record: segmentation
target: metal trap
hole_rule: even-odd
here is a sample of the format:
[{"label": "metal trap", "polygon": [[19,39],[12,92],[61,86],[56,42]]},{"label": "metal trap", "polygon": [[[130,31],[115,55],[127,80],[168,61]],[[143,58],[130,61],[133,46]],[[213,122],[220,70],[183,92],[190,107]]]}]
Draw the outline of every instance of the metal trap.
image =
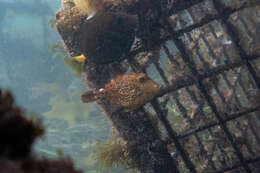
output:
[{"label": "metal trap", "polygon": [[[260,72],[260,37],[258,32],[260,25],[260,15],[259,2],[255,0],[176,0],[172,2],[158,1],[161,7],[160,20],[157,24],[161,25],[160,38],[147,47],[137,41],[125,61],[104,65],[85,64],[85,69],[87,84],[93,88],[100,88],[110,79],[126,72],[144,72],[163,87],[161,95],[137,111],[131,112],[113,112],[110,106],[100,100],[99,104],[105,111],[108,118],[123,139],[130,143],[134,143],[135,149],[131,157],[135,160],[140,171],[149,173],[186,172],[259,172],[260,148],[259,128],[260,124],[259,110],[260,106],[260,80],[258,72]],[[146,23],[145,18],[139,15],[141,22]],[[154,10],[159,8],[155,2]],[[155,117],[159,118],[158,122]]]}]

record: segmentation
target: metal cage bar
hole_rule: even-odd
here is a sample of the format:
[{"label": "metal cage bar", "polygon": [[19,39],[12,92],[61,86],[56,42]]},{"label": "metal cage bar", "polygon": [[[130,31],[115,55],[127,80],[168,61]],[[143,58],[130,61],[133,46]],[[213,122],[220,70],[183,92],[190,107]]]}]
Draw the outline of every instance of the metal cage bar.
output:
[{"label": "metal cage bar", "polygon": [[[252,172],[248,165],[248,164],[259,160],[259,158],[246,160],[239,148],[236,144],[229,130],[225,124],[230,121],[260,110],[260,105],[228,115],[228,118],[222,118],[220,113],[208,92],[203,83],[203,79],[214,77],[218,75],[222,76],[228,87],[235,91],[235,89],[229,82],[224,72],[246,65],[249,71],[258,87],[260,86],[257,82],[258,77],[250,62],[252,60],[258,59],[260,55],[254,55],[248,56],[239,45],[236,44],[239,54],[242,59],[231,63],[225,49],[223,50],[228,60],[225,65],[221,65],[209,69],[200,75],[192,63],[189,54],[186,50],[185,46],[179,37],[195,29],[210,23],[215,20],[219,20],[223,22],[223,14],[219,11],[227,8],[221,7],[213,0],[213,3],[218,13],[213,15],[208,15],[197,22],[189,26],[176,31],[175,32],[167,20],[164,21],[166,30],[171,34],[161,39],[160,43],[170,62],[178,65],[178,63],[171,54],[168,48],[164,43],[167,41],[173,41],[181,54],[184,61],[195,77],[187,76],[184,78],[173,81],[171,85],[158,62],[153,63],[158,72],[166,85],[166,86],[158,97],[160,97],[166,94],[185,88],[189,95],[196,104],[198,104],[196,97],[188,87],[194,85],[198,88],[203,95],[214,114],[218,122],[213,122],[185,132],[179,135],[173,130],[160,107],[158,101],[154,100],[151,104],[167,131],[170,138],[170,143],[174,143],[176,148],[180,153],[188,169],[192,172],[196,172],[195,167],[188,156],[185,150],[181,146],[178,139],[184,138],[191,135],[195,135],[195,138],[199,144],[200,148],[203,145],[196,134],[207,129],[210,133],[210,128],[217,126],[221,127],[240,161],[240,164],[236,164],[230,167],[224,168],[216,172],[223,172],[235,169],[242,166],[247,172]],[[169,15],[174,14],[182,10],[187,9],[199,3],[204,2],[201,0],[195,1],[184,1],[185,5],[175,9],[170,10]],[[229,9],[225,11],[224,16],[226,18],[235,12],[242,10],[245,6],[238,7],[240,8]],[[209,51],[210,55],[213,59],[217,60],[216,56],[210,46],[206,39],[202,37],[203,41]],[[178,103],[178,98],[174,98],[177,103],[178,108],[182,110],[181,112],[184,118],[187,118],[185,108],[184,109],[179,101]],[[237,35],[227,30],[227,34],[231,37],[233,42],[235,42],[239,39]],[[144,50],[140,48],[130,53],[130,57],[133,57]],[[225,101],[224,97],[217,86],[213,86],[224,103]],[[248,98],[248,94],[240,80],[237,81],[243,92]],[[251,131],[259,143],[259,137],[251,124],[250,126]],[[211,25],[209,25],[212,34],[216,39],[216,35]],[[246,145],[251,155],[254,154],[249,145]],[[229,30],[230,24],[225,21],[224,23]],[[195,20],[193,15],[188,9],[190,17]],[[133,61],[130,62],[131,66],[137,66]],[[192,120],[188,120],[192,127],[194,127]],[[241,105],[237,97],[236,99],[236,104]],[[241,126],[237,124],[237,128],[242,131]],[[201,61],[206,65],[201,56],[199,55]],[[145,69],[139,69],[139,71],[145,72]],[[214,168],[214,163],[210,163],[213,168]],[[230,109],[228,105],[226,110]],[[176,4],[181,3],[179,0]],[[247,133],[247,129],[243,132]],[[220,147],[219,150],[223,150]],[[225,151],[221,152],[225,154]]]},{"label": "metal cage bar", "polygon": [[240,150],[233,139],[231,134],[226,126],[224,125],[223,120],[219,113],[215,104],[212,100],[211,96],[208,93],[200,78],[200,76],[196,69],[192,64],[190,60],[190,56],[188,54],[184,45],[181,40],[177,37],[176,37],[175,33],[167,20],[164,21],[168,31],[171,35],[173,41],[180,52],[184,61],[190,69],[191,71],[197,79],[194,80],[196,80],[196,84],[199,89],[204,96],[219,122],[221,127],[224,132],[226,136],[230,142],[236,153],[241,163],[247,172],[250,173],[251,171],[247,163],[245,163],[245,159]]},{"label": "metal cage bar", "polygon": [[[197,81],[192,77],[191,76],[187,76],[187,77],[173,81],[174,85],[170,85],[162,89],[162,90],[161,94],[156,97],[160,97],[170,92],[173,92],[185,87],[191,86],[195,84],[196,84]],[[226,71],[228,71],[244,65],[242,60],[236,62],[227,64],[228,65],[221,65],[217,67],[210,69],[199,76],[201,80],[208,78],[221,74]],[[254,56],[250,56],[249,59],[252,60],[259,59],[260,57],[260,55],[256,55]]]},{"label": "metal cage bar", "polygon": [[[156,99],[152,101],[151,104],[157,115],[159,119],[160,119],[168,133],[169,137],[171,138],[177,149],[181,154],[182,157],[186,165],[189,169],[191,173],[195,173],[197,172],[194,165],[193,164],[188,156],[188,155],[184,149],[181,145],[177,138],[176,139],[177,134],[171,127],[171,126],[164,113],[161,109],[157,100]],[[132,70],[136,72],[137,70],[140,71],[145,72],[145,69],[139,68],[141,67],[136,66],[136,63],[132,60],[128,60],[132,69]],[[159,67],[159,72],[163,77],[162,77],[168,85],[170,85],[169,84],[162,70],[161,71]],[[159,64],[155,65],[158,69],[158,65]]]},{"label": "metal cage bar", "polygon": [[[178,98],[179,93],[173,93],[175,94],[171,94],[171,96],[175,101],[177,105],[177,106],[181,113],[184,118],[188,120],[189,124],[194,128],[195,126],[194,122],[188,117],[187,111],[183,105],[181,103]],[[162,77],[164,82],[168,85],[170,84],[165,75],[163,71],[157,62],[156,64],[155,62],[155,66],[159,73]],[[207,153],[204,148],[204,146],[200,138],[197,134],[194,134],[194,136],[200,148],[200,151],[204,153]],[[207,156],[209,159],[209,163],[212,168],[216,169],[216,168],[212,160]],[[167,51],[167,55],[170,56],[170,52],[169,54],[168,50],[166,46],[163,48]],[[192,94],[190,93],[189,94],[192,98]],[[189,90],[187,87],[186,90]],[[172,58],[167,57],[170,59]],[[196,101],[197,103],[199,102],[197,101]]]},{"label": "metal cage bar", "polygon": [[[206,46],[206,47],[209,51],[209,56],[210,54],[211,58],[215,60],[217,65],[219,63],[219,59],[216,56],[208,42],[202,34],[200,37]],[[214,88],[219,96],[221,100],[224,104],[225,105],[227,110],[231,110],[231,108],[224,98],[223,94],[221,93],[219,88],[218,85],[214,85]],[[241,80],[240,79],[241,73],[239,73],[238,80],[239,84],[243,90],[242,90],[248,98],[248,93],[246,92],[245,87],[241,84]],[[232,87],[226,77],[226,74],[222,74],[224,73],[221,74],[225,81],[232,90],[232,91],[236,92],[235,91],[234,87]],[[204,66],[208,66],[207,65],[204,60],[204,57],[203,59],[198,51],[198,49],[196,49],[196,53],[198,54],[201,61],[203,62]],[[193,21],[195,21],[196,20],[192,11],[188,9],[188,13]],[[251,155],[253,155],[255,154],[252,150],[250,146],[251,145],[246,144],[246,146]],[[237,105],[240,107],[242,106],[235,93],[236,101]],[[235,123],[237,128],[241,131],[242,131],[242,129],[238,122],[236,123]],[[250,129],[253,131],[254,131],[253,126],[249,121],[250,125]],[[188,35],[189,39],[192,39],[190,35]],[[229,59],[230,59],[228,55],[227,57]],[[211,29],[211,33],[213,32]],[[255,135],[257,134],[253,132]],[[203,27],[202,30],[204,30]],[[215,36],[215,31],[214,34]],[[216,40],[216,37],[215,38]]]},{"label": "metal cage bar", "polygon": [[222,2],[216,1],[218,0],[213,0],[213,3],[218,13],[221,17],[221,21],[225,27],[226,31],[229,35],[231,38],[233,42],[236,47],[237,51],[238,51],[241,58],[242,60],[243,58],[244,62],[246,65],[256,84],[259,90],[260,88],[260,80],[256,72],[250,63],[248,59],[248,57],[246,53],[243,49],[239,43],[240,43],[240,38],[239,38],[237,29],[231,24],[228,20],[229,15],[225,13],[231,9],[226,8],[225,9],[221,3]]},{"label": "metal cage bar", "polygon": [[[238,7],[233,8],[223,5],[220,0],[158,0],[154,1],[149,1],[144,3],[151,3],[151,11],[147,12],[146,16],[139,14],[140,30],[151,29],[148,25],[158,19],[155,26],[167,32],[160,38],[156,38],[156,45],[140,41],[138,46],[138,40],[134,45],[135,47],[131,50],[127,56],[127,62],[121,61],[108,66],[99,74],[99,70],[106,67],[97,65],[94,70],[91,70],[91,63],[85,65],[85,71],[91,76],[88,81],[93,82],[93,86],[101,87],[101,84],[97,84],[95,77],[98,73],[101,77],[107,78],[101,75],[108,74],[112,69],[113,73],[106,76],[111,79],[114,75],[124,74],[129,68],[121,71],[116,68],[122,65],[130,66],[132,71],[139,72],[148,73],[147,67],[151,66],[158,73],[163,84],[160,94],[155,97],[150,103],[152,109],[148,111],[143,108],[137,111],[129,112],[120,111],[113,113],[109,106],[102,102],[98,103],[103,107],[111,121],[116,123],[116,128],[125,139],[138,140],[140,144],[150,143],[142,149],[137,151],[147,151],[147,155],[151,162],[140,170],[144,172],[158,172],[158,168],[154,162],[156,162],[157,152],[152,153],[150,149],[156,140],[160,142],[161,150],[163,147],[162,157],[167,155],[168,165],[174,164],[171,171],[178,173],[179,171],[174,161],[174,157],[170,155],[167,144],[174,144],[176,151],[180,154],[181,158],[184,163],[183,169],[188,170],[193,173],[199,172],[192,158],[181,143],[185,138],[189,137],[198,144],[200,153],[206,153],[207,162],[215,172],[223,172],[239,168],[244,170],[249,173],[252,172],[249,164],[260,161],[260,156],[252,157],[256,153],[248,143],[245,144],[248,153],[244,154],[242,148],[237,144],[232,132],[235,130],[241,132],[244,137],[251,132],[258,145],[260,144],[260,138],[255,127],[253,122],[249,121],[249,127],[243,129],[239,123],[238,118],[243,118],[255,116],[260,110],[260,105],[251,105],[243,109],[241,99],[235,95],[242,93],[249,102],[250,96],[245,84],[243,86],[243,74],[234,70],[245,67],[247,76],[254,87],[260,89],[260,80],[258,75],[252,65],[252,61],[260,59],[260,53],[251,54],[247,54],[245,49],[240,44],[241,39],[236,26],[227,19],[234,13],[249,7],[247,2]],[[191,43],[196,41],[193,37],[192,32],[196,29],[204,30],[205,25],[216,42],[217,38],[217,32],[213,27],[217,22],[223,29],[225,34],[229,36],[234,44],[235,50],[240,58],[235,61],[223,45],[223,65],[214,51],[206,36],[200,35],[198,40],[202,42],[208,52],[209,58],[218,64],[215,66],[210,66],[204,54],[196,48],[194,52],[195,58],[193,59],[184,41]],[[137,61],[138,53],[145,53],[148,51],[154,52],[153,56],[160,56],[158,52],[161,51],[166,54],[166,60],[175,66],[183,65],[187,66],[190,73],[186,74],[177,79],[170,81],[165,70],[161,65],[163,58],[147,59],[148,63],[143,65]],[[188,122],[189,128],[177,133],[167,117],[167,111],[165,111],[163,103],[159,103],[160,97],[167,96],[176,104],[182,119]],[[227,152],[220,144],[211,145],[212,153],[205,150],[204,135],[214,137],[214,128],[219,128],[225,135],[225,139],[227,139],[229,148],[235,151],[235,155],[239,162],[229,166],[228,162],[232,159],[228,157],[224,158]],[[196,103],[196,114],[200,114],[204,124],[196,127],[196,119],[191,118],[186,103],[182,102],[182,95],[176,91],[183,89],[185,98],[189,98],[189,102]],[[175,29],[170,22],[172,15],[182,13],[187,14],[190,20],[189,25],[180,21],[180,29]],[[214,79],[218,80],[218,77],[222,77],[226,88],[231,89],[235,94],[234,100],[226,100],[222,90],[218,83],[213,81],[207,82],[207,80]],[[204,4],[212,1],[213,14],[208,14],[202,10],[202,15],[198,21],[192,10],[195,7],[201,8]],[[167,139],[162,139],[149,117],[152,111],[151,117],[155,113],[167,134]],[[149,126],[141,133],[149,132],[149,137],[154,137],[153,140],[146,140],[141,136],[136,137],[139,132],[137,128],[143,129],[144,124],[149,122]],[[171,53],[167,43],[173,43],[181,57],[177,60]],[[222,102],[224,111],[218,107],[218,102],[213,101],[214,97],[210,89],[214,90],[217,98]],[[210,113],[211,119],[207,121],[207,112],[203,110],[204,104],[211,109]],[[230,82],[228,74],[234,72],[237,78],[234,83]],[[246,32],[252,35],[245,21],[240,17],[242,25],[246,28]],[[198,61],[205,69],[200,71],[196,66]],[[219,161],[221,168],[217,164],[212,158],[214,154]],[[134,120],[139,122],[128,122],[135,117],[131,115],[136,115]],[[149,14],[152,14],[151,21],[144,20],[150,17]],[[228,124],[232,121],[235,123],[229,128]],[[250,160],[245,157],[249,153]],[[236,91],[239,86],[242,91]],[[102,81],[102,85],[108,81]],[[234,103],[235,110],[232,105],[228,105]],[[137,161],[144,163],[142,159]],[[242,109],[237,110],[237,106]],[[143,118],[141,122],[139,116]],[[144,33],[139,33],[146,35],[145,30]],[[208,87],[211,83],[213,86]],[[259,123],[260,118],[257,116]],[[162,159],[162,163],[166,160]]]},{"label": "metal cage bar", "polygon": [[[252,108],[249,108],[249,109],[232,114],[226,116],[229,117],[225,119],[224,118],[223,123],[226,123],[227,122],[238,118],[241,117],[248,115],[250,113],[252,113],[260,110],[260,105],[257,106]],[[204,130],[206,130],[215,126],[217,126],[221,124],[218,122],[213,122],[211,123],[206,124],[208,125],[201,126],[195,129],[190,130],[182,133],[183,134],[178,135],[177,138],[184,138],[190,135],[200,132]]]},{"label": "metal cage bar", "polygon": [[[245,65],[252,76],[258,88],[259,88],[259,79],[250,63],[251,60],[259,59],[260,55],[247,55],[240,45],[238,43],[239,38],[238,35],[233,33],[234,27],[225,19],[235,12],[240,11],[247,6],[242,6],[236,9],[227,8],[213,0],[213,3],[218,13],[204,17],[198,22],[176,31],[174,31],[172,27],[166,19],[164,19],[165,28],[171,35],[161,39],[162,47],[171,63],[179,65],[178,63],[171,54],[168,48],[164,43],[169,40],[174,42],[177,48],[181,54],[184,61],[195,77],[187,76],[184,78],[173,81],[171,85],[165,75],[158,62],[154,63],[155,66],[166,86],[158,97],[160,97],[166,94],[185,88],[189,95],[196,104],[198,104],[198,102],[192,91],[190,91],[188,87],[194,85],[198,88],[203,95],[214,114],[218,122],[213,122],[185,132],[179,135],[176,134],[170,125],[159,105],[158,101],[154,100],[151,102],[152,106],[166,129],[170,137],[170,143],[174,143],[178,151],[180,152],[185,163],[190,172],[196,172],[195,167],[187,156],[186,152],[180,145],[178,139],[180,139],[194,134],[198,144],[200,141],[196,134],[204,130],[210,130],[210,128],[217,126],[221,127],[240,161],[240,163],[220,170],[215,172],[223,172],[235,169],[242,166],[247,172],[252,172],[248,165],[249,164],[258,161],[260,158],[250,159],[246,160],[233,138],[230,131],[225,124],[230,121],[260,110],[260,105],[228,115],[228,118],[222,118],[220,113],[216,105],[212,100],[212,98],[209,94],[203,83],[203,79],[214,77],[218,75],[222,76],[230,89],[235,90],[235,89],[229,82],[224,72],[240,67]],[[225,53],[228,60],[225,65],[220,65],[205,72],[200,75],[192,62],[189,54],[186,49],[184,43],[178,38],[181,36],[195,29],[210,23],[216,20],[222,21],[227,29],[226,32],[236,44],[241,60],[233,62],[229,61],[229,56]],[[192,1],[188,1],[183,2],[185,5],[175,9],[170,10],[169,15],[174,14],[182,10],[187,9],[199,3],[203,2],[203,0]],[[202,37],[202,38],[208,49],[212,58],[216,60],[217,59],[206,39]],[[181,111],[184,118],[187,118],[185,108],[183,110],[181,103],[178,102],[178,98],[174,98],[177,103],[177,105]],[[248,98],[249,96],[241,81],[239,76],[237,81],[243,92]],[[259,143],[259,137],[251,124],[250,128],[256,139]],[[224,97],[216,85],[215,89],[222,100],[225,101]],[[140,48],[131,53],[132,57],[144,50]],[[251,154],[254,154],[249,145],[246,146]],[[212,26],[210,26],[211,33],[216,37],[215,33],[213,30]],[[242,105],[236,97],[236,104]],[[242,131],[242,130],[239,124],[235,127]],[[189,123],[193,126],[193,122],[189,119]],[[176,1],[176,4],[181,3],[181,1]],[[244,131],[246,135],[248,129]],[[228,105],[226,110],[230,109]],[[145,72],[145,69],[140,70]],[[198,145],[203,146],[203,143]],[[195,18],[190,14],[193,19]],[[203,61],[202,57],[199,58]],[[222,16],[224,11],[224,17]]]},{"label": "metal cage bar", "polygon": [[[225,168],[224,168],[218,171],[212,172],[213,173],[225,173],[225,172],[233,170],[238,168],[244,165],[241,164],[236,164],[229,167]],[[254,163],[260,161],[260,157],[257,157],[257,158],[245,160],[246,164]]]}]

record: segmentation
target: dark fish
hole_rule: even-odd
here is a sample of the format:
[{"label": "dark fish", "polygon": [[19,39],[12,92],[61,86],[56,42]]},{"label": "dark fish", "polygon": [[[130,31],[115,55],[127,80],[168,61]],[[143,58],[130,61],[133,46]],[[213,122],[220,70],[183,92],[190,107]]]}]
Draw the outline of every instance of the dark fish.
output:
[{"label": "dark fish", "polygon": [[126,57],[125,55],[129,52],[132,45],[134,41],[135,35],[135,29],[137,26],[137,16],[133,15],[129,15],[121,13],[103,12],[105,13],[97,13],[83,24],[80,29],[81,37],[81,49],[82,53],[90,60],[95,63],[99,64],[108,63],[115,61],[120,60]]}]

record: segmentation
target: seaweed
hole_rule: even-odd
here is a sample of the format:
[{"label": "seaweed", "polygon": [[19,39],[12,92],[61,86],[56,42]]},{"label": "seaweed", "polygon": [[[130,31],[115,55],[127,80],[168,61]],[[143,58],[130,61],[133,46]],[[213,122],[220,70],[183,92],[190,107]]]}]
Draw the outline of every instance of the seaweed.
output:
[{"label": "seaweed", "polygon": [[0,90],[0,134],[1,138],[0,149],[0,155],[10,158],[15,159],[19,158],[24,157],[30,153],[32,144],[36,137],[43,135],[43,129],[38,120],[34,119],[36,118],[26,119],[24,118],[25,114],[23,111],[14,104],[14,100],[10,92],[5,92],[5,93]]},{"label": "seaweed", "polygon": [[56,83],[41,83],[37,85],[41,88],[46,92],[51,94],[51,96],[48,103],[51,107],[51,110],[42,114],[44,117],[61,119],[67,121],[70,127],[76,124],[77,122],[77,118],[79,117],[83,118],[83,119],[88,117],[88,113],[95,110],[95,108],[92,104],[87,105],[82,103],[80,99],[80,94],[83,89],[78,86],[75,87],[79,87],[74,90],[71,91]]},{"label": "seaweed", "polygon": [[15,104],[14,99],[12,95],[9,91],[4,92],[0,89],[0,133],[1,137],[0,146],[1,168],[0,172],[31,173],[55,173],[59,172],[68,173],[83,173],[80,171],[75,170],[73,164],[69,158],[62,157],[57,160],[50,160],[46,158],[38,158],[35,154],[31,152],[33,143],[37,137],[39,137],[43,135],[44,130],[40,123],[37,119],[33,117],[29,119],[25,115],[24,111]]},{"label": "seaweed", "polygon": [[135,162],[131,156],[131,149],[133,149],[134,148],[130,146],[134,146],[127,142],[122,139],[121,137],[117,136],[112,136],[111,138],[105,141],[98,141],[96,145],[95,154],[94,156],[98,162],[100,172],[110,169],[112,170],[115,168],[122,167],[126,169],[124,170],[131,170],[131,172],[137,172],[137,166]]},{"label": "seaweed", "polygon": [[49,50],[55,54],[50,57],[54,59],[60,56],[62,56],[66,54],[64,47],[61,43],[58,42],[48,47]]}]

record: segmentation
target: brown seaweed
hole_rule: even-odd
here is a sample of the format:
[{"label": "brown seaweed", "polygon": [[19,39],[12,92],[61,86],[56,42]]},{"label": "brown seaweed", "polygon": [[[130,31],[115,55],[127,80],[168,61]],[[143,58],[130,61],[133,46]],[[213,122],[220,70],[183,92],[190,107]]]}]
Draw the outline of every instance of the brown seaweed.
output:
[{"label": "brown seaweed", "polygon": [[61,172],[66,173],[81,173],[81,171],[75,170],[73,164],[69,158],[60,158],[57,160],[50,160],[46,158],[40,158],[35,154],[31,153],[32,145],[36,138],[42,136],[44,131],[43,127],[40,125],[39,121],[34,118],[29,119],[25,117],[25,113],[17,106],[15,104],[14,98],[10,92],[4,92],[0,90],[0,133],[1,137],[0,144],[0,155],[1,159],[0,166],[0,173],[57,173]]}]

